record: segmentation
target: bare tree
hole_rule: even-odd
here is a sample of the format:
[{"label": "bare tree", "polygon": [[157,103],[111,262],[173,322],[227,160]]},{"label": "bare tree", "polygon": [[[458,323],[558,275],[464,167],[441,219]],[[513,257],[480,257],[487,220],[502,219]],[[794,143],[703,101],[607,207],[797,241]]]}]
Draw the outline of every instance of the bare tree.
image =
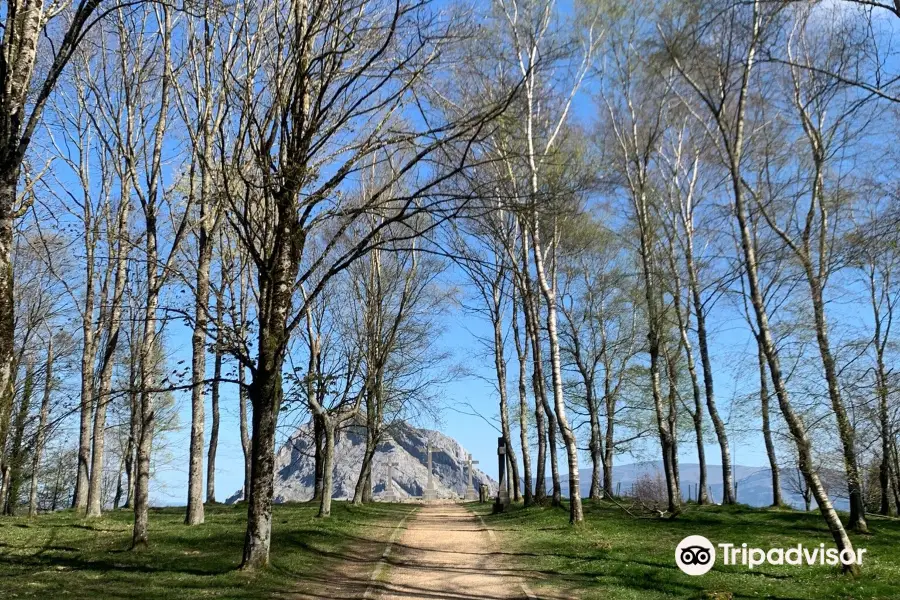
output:
[{"label": "bare tree", "polygon": [[[858,99],[846,97],[841,83],[808,69],[795,66],[790,69],[791,83],[790,97],[805,136],[810,159],[808,192],[799,195],[791,204],[786,217],[780,218],[774,206],[754,196],[760,211],[769,226],[792,252],[801,265],[809,287],[815,323],[815,332],[831,405],[837,422],[849,490],[850,512],[848,528],[863,532],[867,530],[856,446],[855,432],[842,397],[834,353],[829,336],[826,309],[825,288],[835,267],[833,252],[833,220],[839,219],[843,203],[838,194],[832,195],[826,188],[826,173],[838,148],[847,143],[846,121],[860,111]],[[834,70],[838,72],[852,69],[844,53],[828,47],[829,40],[816,39],[816,34],[809,31],[809,11],[797,11],[796,22],[787,43],[786,51],[790,61],[812,65],[815,54],[834,54]],[[795,226],[794,215],[803,210],[800,204],[806,200],[806,212]],[[848,135],[857,136],[860,131],[854,130]]]},{"label": "bare tree", "polygon": [[[554,63],[552,59],[542,65],[538,65],[538,57],[552,57],[560,52],[558,18],[553,1],[511,1],[499,2],[506,22],[504,34],[511,50],[511,63],[517,67],[523,80],[524,112],[522,137],[526,149],[524,156],[528,184],[521,186],[525,201],[521,215],[522,233],[530,238],[536,283],[545,304],[551,376],[556,420],[566,449],[569,476],[570,522],[579,524],[583,519],[579,485],[577,440],[566,415],[561,357],[559,343],[556,268],[555,255],[559,231],[555,215],[548,214],[542,206],[549,200],[542,186],[546,161],[555,151],[560,132],[566,123],[573,100],[591,66],[602,30],[598,14],[589,19],[575,58]],[[570,68],[568,87],[557,106],[550,112],[537,108],[548,91],[548,82],[565,71]]]},{"label": "bare tree", "polygon": [[890,389],[890,369],[887,364],[886,358],[891,340],[894,314],[900,300],[900,288],[894,278],[894,273],[900,259],[896,248],[896,241],[879,233],[872,236],[873,227],[882,217],[882,209],[876,204],[862,224],[848,236],[853,257],[852,263],[861,273],[861,278],[867,291],[873,322],[871,345],[874,355],[875,394],[877,401],[877,423],[880,436],[881,454],[879,465],[880,514],[887,515],[891,513],[891,472],[892,446],[894,438],[894,427],[889,403]]},{"label": "bare tree", "polygon": [[[781,8],[754,0],[748,4],[735,4],[727,6],[722,18],[714,20],[708,31],[699,31],[692,26],[683,31],[673,27],[661,29],[667,54],[703,111],[714,121],[711,137],[729,174],[751,302],[763,348],[780,407],[797,447],[800,467],[839,550],[852,550],[852,544],[830,500],[813,463],[811,443],[803,420],[791,403],[782,372],[778,349],[775,344],[761,290],[756,253],[748,224],[747,187],[743,174],[746,115],[759,49],[773,29]],[[688,57],[711,57],[716,57],[720,73],[726,73],[727,77],[705,77],[711,73],[706,65],[688,62]],[[708,52],[702,47],[711,43],[715,50]],[[844,570],[857,571],[859,566],[849,565]]]},{"label": "bare tree", "polygon": [[[428,413],[429,393],[422,393],[431,381],[418,376],[426,365],[437,365],[445,356],[433,351],[434,317],[440,313],[448,297],[436,286],[435,279],[445,269],[442,263],[423,253],[417,241],[395,243],[384,243],[347,269],[351,277],[356,323],[353,329],[358,332],[357,343],[362,350],[363,398],[365,405],[366,446],[352,501],[356,504],[371,501],[371,466],[377,447],[394,424],[408,415],[415,401],[419,412]],[[373,220],[371,224],[362,228],[356,235],[364,235],[381,220]]]},{"label": "bare tree", "polygon": [[[703,385],[706,403],[719,445],[721,458],[723,487],[723,504],[734,504],[735,499],[730,449],[725,422],[721,418],[715,398],[712,367],[706,321],[712,298],[704,299],[695,247],[695,213],[705,191],[700,175],[703,165],[701,158],[703,133],[693,125],[691,115],[679,118],[680,126],[670,126],[670,134],[661,149],[667,203],[666,218],[668,237],[677,244],[670,244],[669,255],[672,259],[670,267],[676,275],[675,285],[680,288],[674,258],[676,251],[683,258],[688,294],[683,318],[680,299],[674,302],[682,343],[686,351],[695,404],[694,419],[696,428],[702,415],[695,363],[688,331],[692,312],[696,322],[696,335],[703,372]],[[703,480],[699,485],[698,503],[703,503],[706,495]]]},{"label": "bare tree", "polygon": [[[514,501],[521,501],[519,468],[510,427],[505,329],[504,322],[508,310],[507,305],[512,293],[511,288],[514,284],[514,277],[511,273],[510,257],[515,258],[515,252],[507,249],[514,247],[517,228],[517,221],[514,215],[499,207],[485,215],[478,215],[468,223],[471,231],[466,234],[461,232],[453,243],[454,255],[458,257],[457,263],[463,270],[478,294],[478,307],[470,307],[473,311],[484,315],[491,324],[492,336],[486,343],[492,354],[496,379],[495,388],[498,394],[500,423],[510,467],[509,475]],[[526,479],[530,483],[530,472]],[[513,312],[513,319],[519,318]],[[521,373],[520,382],[524,385]]]},{"label": "bare tree", "polygon": [[216,495],[215,486],[215,474],[220,422],[220,397],[224,349],[221,340],[224,323],[225,266],[223,263],[220,267],[222,271],[218,287],[215,291],[216,304],[215,311],[215,336],[212,380],[210,384],[211,390],[210,394],[212,417],[207,457],[206,502],[214,504]]},{"label": "bare tree", "polygon": [[[320,455],[322,479],[318,515],[321,519],[330,517],[333,491],[333,478],[335,451],[335,438],[337,430],[357,417],[367,388],[362,368],[364,346],[360,344],[354,330],[355,318],[348,318],[346,307],[354,304],[347,296],[348,289],[340,293],[333,284],[329,290],[327,301],[323,294],[316,303],[306,303],[306,342],[308,355],[308,367],[303,379],[299,384],[314,417],[318,417],[323,431],[323,441]],[[334,284],[348,283],[333,280]]]},{"label": "bare tree", "polygon": [[[186,80],[183,85],[173,81],[173,94],[182,119],[189,133],[193,154],[188,185],[191,204],[196,206],[196,216],[193,228],[196,239],[196,257],[194,291],[195,304],[193,317],[192,348],[191,426],[188,477],[188,494],[185,521],[188,525],[202,524],[204,520],[203,498],[204,398],[209,317],[210,275],[217,232],[221,222],[221,201],[216,182],[215,147],[217,133],[226,116],[228,86],[226,82],[232,67],[236,40],[233,34],[234,24],[226,20],[235,19],[236,13],[222,10],[210,2],[204,2],[195,17],[186,19],[185,35],[188,40],[184,58],[194,66],[184,71]],[[208,502],[214,498],[214,481],[211,494],[207,484]],[[218,392],[218,374],[212,384],[214,393]],[[221,355],[217,353],[218,363],[221,367]],[[212,458],[215,453],[211,444],[210,448]],[[214,476],[214,467],[207,471]]]},{"label": "bare tree", "polygon": [[[619,174],[628,195],[639,242],[639,255],[646,311],[650,382],[665,473],[669,513],[676,514],[680,511],[681,496],[678,487],[676,440],[672,426],[675,421],[672,401],[665,407],[661,389],[660,364],[665,324],[659,264],[660,254],[659,244],[660,228],[652,207],[654,187],[650,177],[665,128],[665,116],[670,100],[658,91],[661,84],[666,85],[665,80],[641,69],[637,57],[629,53],[613,51],[612,55],[615,71],[610,73],[611,89],[602,98],[609,117],[609,128]],[[637,35],[637,25],[630,27],[631,35]]]},{"label": "bare tree", "polygon": [[[403,118],[423,80],[436,69],[446,40],[457,23],[447,23],[429,12],[429,5],[342,0],[315,7],[293,0],[261,6],[252,3],[241,6],[240,19],[253,35],[239,37],[231,118],[221,127],[233,141],[219,166],[229,207],[226,212],[256,270],[258,295],[256,359],[241,351],[240,358],[253,375],[248,390],[253,419],[247,534],[242,562],[244,570],[265,566],[269,559],[274,469],[274,433],[282,397],[282,368],[291,332],[305,319],[305,305],[317,299],[330,279],[385,240],[387,231],[408,239],[425,233],[413,228],[412,216],[428,213],[438,215],[450,206],[445,198],[428,194],[469,161],[465,160],[449,173],[438,172],[409,191],[394,186],[443,147],[455,144],[466,145],[482,133],[487,119],[505,106],[478,107],[461,118],[431,126],[432,118],[416,119],[422,128]],[[352,178],[374,158],[387,176],[363,194],[347,194]],[[379,222],[347,249],[336,243],[352,226],[377,214]],[[316,253],[307,252],[306,240],[320,230],[329,232]],[[428,230],[443,221],[440,217],[419,223]],[[302,286],[308,294],[295,304],[295,292]]]},{"label": "bare tree", "polygon": [[33,356],[29,355],[24,356],[24,370],[23,379],[18,393],[19,403],[13,419],[11,440],[6,472],[5,496],[2,500],[4,514],[12,515],[16,513],[20,500],[21,485],[23,478],[23,468],[27,458],[27,449],[25,445],[25,431],[34,393],[36,375]]},{"label": "bare tree", "polygon": [[637,307],[629,300],[636,292],[625,265],[632,257],[622,251],[623,244],[617,232],[604,225],[601,210],[612,208],[601,204],[597,214],[586,213],[568,223],[562,237],[560,263],[560,310],[565,320],[561,335],[562,350],[568,357],[568,367],[577,373],[591,431],[589,449],[592,462],[590,498],[613,497],[613,460],[616,450],[615,434],[618,408],[631,363],[637,352],[636,336],[638,323]]},{"label": "bare tree", "polygon": [[[0,157],[0,448],[6,445],[13,400],[11,390],[15,371],[13,367],[14,337],[13,260],[15,220],[25,215],[30,202],[28,194],[18,195],[23,170],[28,171],[26,157],[42,117],[44,108],[62,73],[87,32],[96,22],[95,14],[101,4],[100,0],[89,0],[76,5],[35,3],[28,0],[7,0],[4,4],[4,24],[0,47],[0,57],[3,67],[0,71]],[[83,454],[80,467],[81,495],[78,506],[86,504],[87,456]],[[45,69],[38,70],[38,52],[48,53]],[[67,22],[61,27],[55,26],[62,18]],[[88,418],[84,426],[89,430],[90,423]]]},{"label": "bare tree", "polygon": [[44,448],[45,441],[50,413],[53,384],[53,364],[54,358],[53,339],[51,335],[47,341],[46,356],[44,370],[44,385],[43,394],[35,436],[32,460],[32,468],[29,497],[29,516],[35,516],[37,512],[38,473]]},{"label": "bare tree", "polygon": [[21,500],[20,493],[29,460],[29,453],[33,451],[33,436],[27,435],[32,423],[31,408],[39,381],[43,375],[44,362],[41,356],[48,341],[46,329],[66,316],[65,295],[46,260],[46,254],[65,254],[64,241],[59,238],[45,239],[38,230],[31,230],[18,237],[14,263],[16,348],[13,358],[16,377],[11,392],[16,403],[10,424],[10,440],[0,450],[0,512],[11,515],[15,513]]},{"label": "bare tree", "polygon": [[[129,179],[143,218],[142,290],[144,295],[140,309],[140,333],[131,342],[137,341],[137,429],[133,503],[135,517],[132,544],[135,549],[148,545],[149,486],[152,442],[156,431],[155,391],[167,383],[158,376],[160,347],[158,309],[162,290],[171,276],[173,263],[186,234],[191,197],[181,206],[176,206],[171,182],[166,181],[163,171],[163,147],[167,139],[174,74],[171,45],[174,27],[169,6],[153,6],[131,11],[116,11],[116,37],[120,45],[119,55],[123,112],[129,116],[125,127],[115,129],[112,147],[117,159],[124,164],[123,175]],[[160,233],[169,238],[167,244],[161,248]],[[167,231],[166,220],[172,229]]]}]

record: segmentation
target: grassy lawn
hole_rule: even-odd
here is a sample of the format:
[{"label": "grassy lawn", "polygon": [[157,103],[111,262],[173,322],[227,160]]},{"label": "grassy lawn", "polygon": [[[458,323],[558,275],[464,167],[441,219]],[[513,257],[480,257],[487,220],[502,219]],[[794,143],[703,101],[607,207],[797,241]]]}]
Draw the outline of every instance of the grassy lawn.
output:
[{"label": "grassy lawn", "polygon": [[138,599],[213,598],[244,599],[248,598],[289,597],[294,592],[327,584],[330,573],[352,547],[371,545],[387,538],[395,524],[414,507],[382,504],[357,507],[336,501],[331,520],[316,519],[316,504],[276,505],[273,521],[272,569],[253,575],[235,571],[241,558],[246,515],[246,506],[207,506],[205,525],[197,527],[183,526],[183,508],[152,509],[150,516],[150,549],[139,552],[129,551],[132,513],[121,509],[98,520],[85,520],[68,511],[36,517],[0,517],[0,598],[134,598]]},{"label": "grassy lawn", "polygon": [[568,509],[512,506],[505,514],[490,515],[490,505],[469,504],[498,534],[511,558],[521,568],[535,569],[544,579],[542,584],[572,597],[615,599],[695,598],[720,599],[736,598],[821,599],[900,599],[900,520],[870,517],[871,535],[853,535],[854,546],[867,549],[860,578],[842,576],[835,566],[759,566],[750,571],[744,566],[723,566],[720,552],[713,570],[702,576],[692,577],[682,573],[675,564],[674,549],[680,540],[693,533],[707,537],[713,543],[735,543],[764,548],[796,546],[799,542],[810,548],[822,542],[834,546],[818,513],[731,507],[688,507],[683,515],[672,521],[633,518],[608,502],[585,502],[585,524],[575,529],[568,524]]}]

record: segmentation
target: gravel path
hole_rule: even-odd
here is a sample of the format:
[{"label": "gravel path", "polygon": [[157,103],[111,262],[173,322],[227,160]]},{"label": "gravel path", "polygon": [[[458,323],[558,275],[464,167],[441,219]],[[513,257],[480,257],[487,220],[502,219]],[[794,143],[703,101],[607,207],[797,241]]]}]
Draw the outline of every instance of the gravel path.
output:
[{"label": "gravel path", "polygon": [[405,524],[405,529],[394,542],[384,560],[388,568],[386,577],[377,578],[371,583],[366,597],[384,600],[415,599],[479,600],[499,600],[537,598],[528,587],[528,580],[535,574],[515,568],[499,549],[497,540],[478,518],[461,506],[453,504],[424,505]]}]

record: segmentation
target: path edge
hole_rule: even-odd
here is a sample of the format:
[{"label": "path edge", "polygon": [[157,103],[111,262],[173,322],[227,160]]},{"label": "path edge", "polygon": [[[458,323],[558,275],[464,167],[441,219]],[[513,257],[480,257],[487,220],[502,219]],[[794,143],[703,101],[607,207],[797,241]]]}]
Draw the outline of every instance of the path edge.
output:
[{"label": "path edge", "polygon": [[[497,543],[498,539],[493,529],[488,527],[482,516],[470,509],[468,505],[464,504],[464,506],[471,514],[477,518],[483,529],[487,531],[488,535],[492,542]],[[537,600],[538,598],[524,581],[520,583],[522,591],[529,600]]]},{"label": "path edge", "polygon": [[417,506],[409,512],[397,523],[383,551],[381,556],[371,574],[364,595],[362,596],[363,600],[370,600],[375,597],[372,594],[374,589],[374,585],[387,566],[387,558],[390,556],[393,546],[405,529],[404,525],[406,521],[418,511],[420,507]]}]

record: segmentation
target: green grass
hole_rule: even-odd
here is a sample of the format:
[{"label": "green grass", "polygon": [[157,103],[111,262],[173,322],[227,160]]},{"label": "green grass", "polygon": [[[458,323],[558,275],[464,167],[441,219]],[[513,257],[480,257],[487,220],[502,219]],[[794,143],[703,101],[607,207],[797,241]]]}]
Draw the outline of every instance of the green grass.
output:
[{"label": "green grass", "polygon": [[871,517],[869,523],[872,534],[851,536],[856,548],[867,548],[861,575],[857,578],[842,575],[837,568],[826,566],[760,566],[750,571],[744,566],[724,566],[718,556],[715,568],[704,576],[692,577],[682,573],[675,564],[674,550],[681,538],[698,533],[716,544],[729,542],[765,548],[795,546],[799,543],[811,547],[823,542],[829,547],[834,545],[818,513],[736,507],[689,507],[677,520],[636,519],[608,502],[585,502],[585,524],[575,528],[568,524],[568,509],[512,506],[504,514],[490,515],[490,505],[470,505],[499,536],[510,559],[521,568],[534,569],[543,580],[538,586],[561,591],[564,595],[589,599],[731,598],[824,599],[900,599],[900,520]]},{"label": "green grass", "polygon": [[36,517],[0,517],[0,598],[133,598],[138,599],[217,598],[235,599],[285,597],[298,590],[327,585],[328,576],[351,548],[385,540],[393,527],[413,506],[380,504],[357,507],[336,501],[331,520],[315,519],[317,506],[310,504],[277,505],[274,512],[271,569],[253,575],[237,571],[241,557],[246,518],[246,506],[207,506],[205,525],[194,527],[183,526],[183,508],[152,509],[150,516],[150,548],[139,552],[129,551],[132,513],[121,509],[96,520],[86,520],[69,511]]}]

